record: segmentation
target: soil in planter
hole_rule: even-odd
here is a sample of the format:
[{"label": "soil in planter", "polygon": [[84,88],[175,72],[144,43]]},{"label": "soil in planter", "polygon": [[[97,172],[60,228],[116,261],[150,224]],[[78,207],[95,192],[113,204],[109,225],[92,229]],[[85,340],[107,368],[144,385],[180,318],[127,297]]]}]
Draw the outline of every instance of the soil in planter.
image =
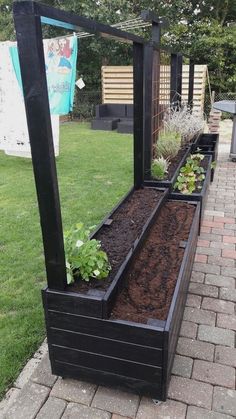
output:
[{"label": "soil in planter", "polygon": [[138,253],[128,271],[126,279],[126,285],[118,297],[116,301],[111,314],[111,318],[132,321],[140,323],[146,323],[149,318],[162,320],[166,320],[183,258],[184,252],[183,246],[181,247],[182,242],[188,239],[191,226],[195,211],[195,206],[179,201],[169,201],[163,207],[143,247]]},{"label": "soil in planter", "polygon": [[135,240],[139,237],[142,232],[144,225],[150,216],[156,205],[163,195],[164,193],[151,188],[143,188],[135,191],[117,210],[112,217],[112,222],[110,226],[102,226],[94,238],[101,241],[102,248],[107,254],[112,268],[109,275],[106,279],[98,280],[91,280],[89,283],[81,280],[76,280],[74,284],[68,286],[66,290],[74,292],[86,292],[90,289],[107,290],[107,289],[114,278]]}]

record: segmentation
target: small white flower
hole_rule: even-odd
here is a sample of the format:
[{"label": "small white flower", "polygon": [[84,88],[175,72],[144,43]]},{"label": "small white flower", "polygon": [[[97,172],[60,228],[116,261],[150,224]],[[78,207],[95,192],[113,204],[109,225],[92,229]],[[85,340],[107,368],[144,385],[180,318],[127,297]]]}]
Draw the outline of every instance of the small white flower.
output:
[{"label": "small white flower", "polygon": [[79,248],[84,244],[84,242],[80,240],[79,239],[76,243],[76,247]]},{"label": "small white flower", "polygon": [[94,270],[93,272],[95,276],[98,276],[100,273],[100,271],[98,270]]}]

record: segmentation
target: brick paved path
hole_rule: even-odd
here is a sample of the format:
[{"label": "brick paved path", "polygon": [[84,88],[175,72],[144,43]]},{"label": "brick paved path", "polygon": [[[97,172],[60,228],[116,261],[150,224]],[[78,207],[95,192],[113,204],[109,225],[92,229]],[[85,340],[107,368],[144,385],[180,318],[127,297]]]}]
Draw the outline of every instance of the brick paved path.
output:
[{"label": "brick paved path", "polygon": [[7,399],[0,404],[0,418],[11,419],[110,419],[134,418],[141,419],[229,419],[236,416],[236,402],[235,379],[236,355],[235,342],[236,320],[235,310],[236,294],[235,280],[236,274],[236,163],[228,162],[229,145],[221,143],[219,160],[214,181],[211,187],[195,261],[189,292],[177,349],[169,391],[168,402],[157,405],[151,400],[114,389],[106,388],[87,383],[60,379],[50,374],[45,343],[37,354],[29,362],[17,380],[14,387],[9,391]]}]

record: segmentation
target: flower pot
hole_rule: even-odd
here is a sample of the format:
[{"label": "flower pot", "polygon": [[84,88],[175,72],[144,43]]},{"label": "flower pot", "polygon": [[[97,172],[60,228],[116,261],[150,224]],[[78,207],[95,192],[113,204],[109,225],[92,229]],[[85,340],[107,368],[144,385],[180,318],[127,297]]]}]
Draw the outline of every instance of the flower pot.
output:
[{"label": "flower pot", "polygon": [[[197,241],[199,219],[200,203],[176,201],[168,201],[156,216],[143,244],[132,258],[132,262],[125,276],[120,284],[120,292],[110,310],[110,318],[104,319],[78,314],[73,305],[64,307],[64,296],[61,294],[56,308],[52,303],[49,290],[43,290],[43,297],[50,359],[53,373],[60,376],[87,380],[103,385],[121,386],[127,389],[162,400],[166,400],[168,387],[179,331],[181,324]],[[144,307],[142,312],[145,317],[144,321],[137,316],[137,321],[122,319],[117,312],[127,290],[132,286],[133,282],[140,279],[145,282],[147,273],[145,267],[153,262],[160,266],[159,270],[150,270],[149,275],[150,284],[155,280],[158,294],[158,289],[163,290],[162,281],[167,284],[167,298],[163,297],[165,312],[160,311],[160,316],[149,310],[150,306]],[[173,223],[173,217],[177,212],[181,218],[182,225],[178,222]],[[164,259],[164,254],[169,248],[170,242],[172,259],[168,255]],[[155,313],[163,309],[163,304],[159,306],[157,300],[155,309]],[[150,299],[154,296],[152,288],[148,291]],[[140,275],[132,279],[132,273],[136,275],[139,268]],[[158,245],[153,247],[155,240],[159,240]],[[150,245],[153,250],[150,259]],[[169,270],[167,276],[166,265]]]}]

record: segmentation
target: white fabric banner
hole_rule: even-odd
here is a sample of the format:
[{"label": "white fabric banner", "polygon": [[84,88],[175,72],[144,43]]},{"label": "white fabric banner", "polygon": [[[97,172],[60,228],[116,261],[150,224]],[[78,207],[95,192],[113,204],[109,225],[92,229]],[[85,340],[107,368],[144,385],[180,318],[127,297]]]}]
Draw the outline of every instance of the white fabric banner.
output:
[{"label": "white fabric banner", "polygon": [[[16,44],[13,42],[6,41],[8,42],[0,42],[0,149],[5,151],[6,154],[16,156],[27,157],[31,158],[31,154],[28,131],[23,96],[16,77],[9,52],[9,47]],[[59,115],[51,115],[53,136],[55,155],[59,155]]]}]

